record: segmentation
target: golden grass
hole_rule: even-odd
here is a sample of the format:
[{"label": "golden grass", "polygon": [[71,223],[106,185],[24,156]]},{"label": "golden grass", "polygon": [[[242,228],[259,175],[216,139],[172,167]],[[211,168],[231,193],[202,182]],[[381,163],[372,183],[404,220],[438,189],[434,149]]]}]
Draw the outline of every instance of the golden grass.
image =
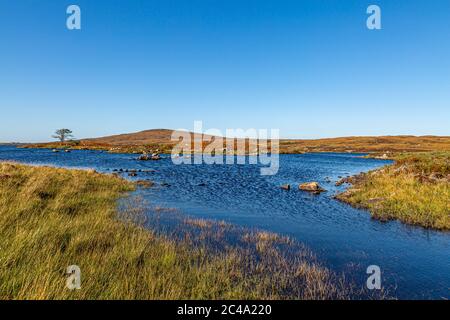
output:
[{"label": "golden grass", "polygon": [[407,224],[418,225],[428,228],[443,230],[450,230],[450,153],[439,152],[433,153],[403,154],[398,156],[396,164],[361,176],[350,190],[338,196],[338,198],[353,205],[369,209],[375,219],[386,220],[397,219]]},{"label": "golden grass", "polygon": [[357,137],[344,137],[306,140],[280,140],[280,153],[324,152],[339,152],[384,153],[417,152],[422,151],[450,151],[450,137],[430,136],[366,136]]},{"label": "golden grass", "polygon": [[[347,289],[341,281],[325,268],[314,262],[307,250],[299,251],[293,260],[288,260],[276,246],[267,245],[268,240],[273,241],[277,238],[266,233],[255,237],[265,246],[258,245],[259,259],[253,259],[248,248],[227,246],[226,250],[216,252],[204,246],[193,246],[191,242],[170,239],[130,222],[139,219],[119,220],[115,201],[121,196],[135,188],[131,183],[116,177],[86,171],[27,166],[11,163],[0,163],[0,299],[254,299],[344,299],[352,296],[351,289]],[[72,291],[66,288],[66,268],[70,265],[78,265],[81,269],[81,289]],[[196,226],[205,227],[204,223],[195,223]]]}]

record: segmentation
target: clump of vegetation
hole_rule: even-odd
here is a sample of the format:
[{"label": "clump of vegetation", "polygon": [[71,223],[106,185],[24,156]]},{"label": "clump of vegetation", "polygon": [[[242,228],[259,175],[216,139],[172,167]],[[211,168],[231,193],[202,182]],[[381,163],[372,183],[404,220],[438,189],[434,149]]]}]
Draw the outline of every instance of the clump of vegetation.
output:
[{"label": "clump of vegetation", "polygon": [[429,175],[434,174],[444,176],[450,175],[450,152],[423,152],[421,153],[403,154],[399,154],[395,159],[398,167],[402,167],[409,172],[415,174]]},{"label": "clump of vegetation", "polygon": [[[272,243],[276,243],[277,237],[267,234],[244,236],[249,245],[241,247],[228,246],[223,250],[209,250],[207,246],[195,245],[188,239],[174,239],[149,230],[136,223],[139,212],[129,211],[128,215],[118,213],[115,200],[136,187],[132,183],[111,175],[104,175],[91,171],[71,170],[43,167],[33,167],[10,163],[0,163],[0,299],[256,299],[341,299],[353,297],[352,291],[327,269],[314,262],[306,250],[300,251],[294,260],[288,260]],[[72,291],[66,288],[66,267],[77,264],[81,269],[81,289]],[[191,223],[194,227],[208,229],[209,223]],[[254,260],[251,255],[255,248],[264,253]],[[254,237],[258,243],[251,244]]]},{"label": "clump of vegetation", "polygon": [[406,223],[441,230],[450,230],[450,152],[437,152],[433,153],[425,153],[403,154],[396,156],[396,164],[362,175],[355,179],[353,187],[347,191],[337,196],[337,198],[358,207],[368,208],[375,219],[386,220],[397,219]]}]

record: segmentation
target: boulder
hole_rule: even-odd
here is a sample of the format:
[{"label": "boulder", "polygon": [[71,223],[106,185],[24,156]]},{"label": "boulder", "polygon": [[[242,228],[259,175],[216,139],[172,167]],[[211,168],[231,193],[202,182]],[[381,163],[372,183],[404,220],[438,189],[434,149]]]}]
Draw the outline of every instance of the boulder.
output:
[{"label": "boulder", "polygon": [[137,175],[137,173],[133,172],[131,172],[127,175],[131,177],[136,177]]},{"label": "boulder", "polygon": [[285,184],[281,186],[281,189],[286,190],[290,190],[291,187],[290,184]]},{"label": "boulder", "polygon": [[316,193],[325,192],[326,190],[321,187],[318,182],[307,182],[309,183],[304,183],[300,185],[299,184],[299,189],[303,191],[313,192]]}]

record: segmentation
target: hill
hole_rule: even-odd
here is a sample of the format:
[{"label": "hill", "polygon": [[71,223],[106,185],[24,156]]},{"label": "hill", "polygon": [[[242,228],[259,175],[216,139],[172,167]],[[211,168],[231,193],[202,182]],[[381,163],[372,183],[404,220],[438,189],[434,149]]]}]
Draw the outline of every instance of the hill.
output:
[{"label": "hill", "polygon": [[[441,151],[450,151],[450,136],[354,136],[352,137],[345,137],[318,139],[284,139],[280,140],[280,153],[327,152],[358,152],[381,153],[416,152]],[[142,152],[142,149],[158,149],[164,152],[169,152],[176,142],[171,141],[171,137],[173,130],[165,129],[155,129],[142,131],[135,133],[122,134],[96,138],[84,139],[63,144],[57,142],[53,143],[32,144],[25,147],[52,148],[69,147],[79,149],[100,149],[115,152]],[[204,138],[211,138],[210,135]]]}]

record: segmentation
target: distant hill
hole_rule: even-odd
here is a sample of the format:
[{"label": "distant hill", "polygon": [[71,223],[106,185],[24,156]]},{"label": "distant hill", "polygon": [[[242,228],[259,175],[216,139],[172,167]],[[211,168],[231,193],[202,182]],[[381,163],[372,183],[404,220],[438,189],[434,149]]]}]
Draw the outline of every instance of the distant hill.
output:
[{"label": "distant hill", "polygon": [[107,144],[115,146],[130,146],[135,145],[158,144],[164,144],[171,143],[171,136],[174,130],[164,129],[151,129],[134,133],[122,134],[103,137],[98,138],[86,139],[81,141],[87,141],[93,143],[103,144]]},{"label": "distant hill", "polygon": [[[281,152],[288,153],[335,151],[344,152],[381,152],[390,151],[394,152],[399,151],[430,151],[443,150],[450,151],[450,137],[428,136],[354,136],[352,137],[345,137],[318,139],[284,139],[280,140],[280,144]],[[132,146],[158,144],[174,145],[171,140],[172,130],[166,129],[154,129],[135,133],[115,135],[93,139],[87,139],[90,143],[106,144],[114,146]]]},{"label": "distant hill", "polygon": [[[439,151],[450,151],[450,136],[354,136],[352,137],[345,137],[318,139],[284,139],[280,140],[280,153],[327,152],[373,152],[377,153],[394,152]],[[147,147],[160,150],[169,151],[176,142],[171,141],[173,130],[165,129],[153,129],[132,133],[115,135],[97,138],[83,139],[79,141],[65,144],[80,149],[101,149],[120,152],[139,151]],[[55,148],[63,146],[59,143],[56,142],[52,143],[27,145],[29,147],[40,147]]]}]

